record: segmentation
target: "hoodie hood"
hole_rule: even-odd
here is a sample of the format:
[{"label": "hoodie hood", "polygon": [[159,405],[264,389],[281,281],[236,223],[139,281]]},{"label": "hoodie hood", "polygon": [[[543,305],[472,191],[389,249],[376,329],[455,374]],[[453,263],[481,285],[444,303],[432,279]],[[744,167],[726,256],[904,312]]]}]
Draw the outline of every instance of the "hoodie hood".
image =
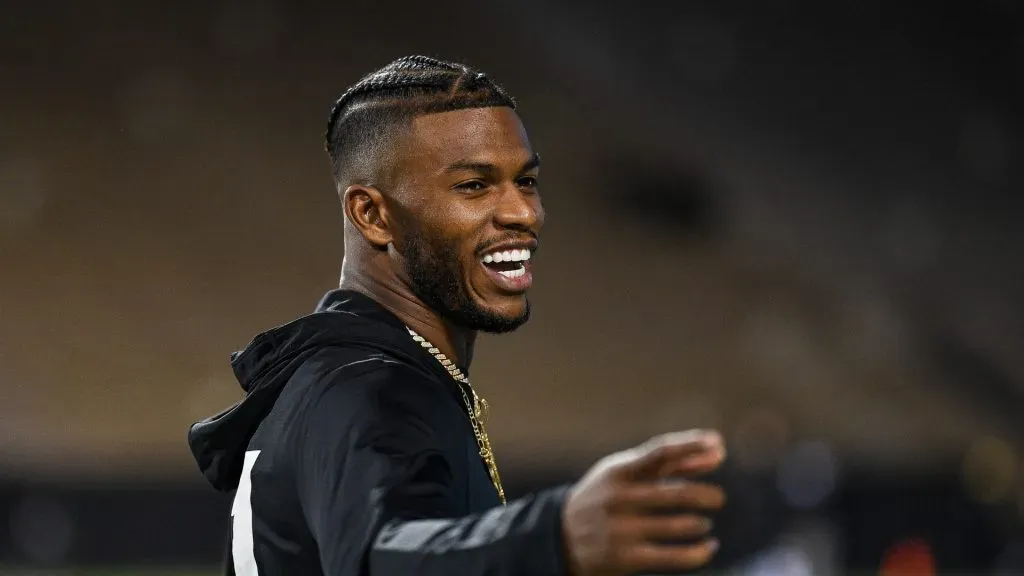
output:
[{"label": "hoodie hood", "polygon": [[245,394],[240,401],[218,414],[191,425],[188,435],[189,446],[205,478],[218,490],[231,491],[237,487],[249,441],[262,421],[270,412],[285,386],[300,366],[314,354],[326,347],[358,346],[371,352],[381,352],[447,381],[448,374],[410,338],[402,321],[367,296],[349,290],[335,290],[324,296],[314,313],[256,336],[244,350],[231,354],[231,366]]}]

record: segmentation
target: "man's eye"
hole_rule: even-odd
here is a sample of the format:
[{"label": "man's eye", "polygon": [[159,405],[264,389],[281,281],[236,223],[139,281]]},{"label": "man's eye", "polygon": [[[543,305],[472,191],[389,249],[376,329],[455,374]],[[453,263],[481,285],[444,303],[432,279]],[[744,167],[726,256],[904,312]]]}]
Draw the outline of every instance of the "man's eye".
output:
[{"label": "man's eye", "polygon": [[487,187],[484,183],[478,180],[474,180],[458,184],[455,188],[463,190],[476,191],[482,190]]},{"label": "man's eye", "polygon": [[521,187],[532,188],[536,188],[538,184],[536,178],[531,176],[519,178],[518,185]]}]

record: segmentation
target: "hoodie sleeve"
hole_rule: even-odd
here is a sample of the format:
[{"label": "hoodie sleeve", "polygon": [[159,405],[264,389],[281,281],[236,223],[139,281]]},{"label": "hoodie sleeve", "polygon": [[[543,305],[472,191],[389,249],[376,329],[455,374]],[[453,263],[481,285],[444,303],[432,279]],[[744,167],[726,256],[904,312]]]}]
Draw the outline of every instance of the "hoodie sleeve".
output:
[{"label": "hoodie sleeve", "polygon": [[456,493],[451,465],[444,456],[442,415],[452,413],[439,404],[448,400],[437,384],[406,368],[392,364],[352,381],[329,383],[310,404],[297,441],[295,460],[298,492],[304,514],[319,549],[323,572],[329,576],[388,576],[396,574],[423,576],[499,576],[510,575],[561,576],[566,573],[561,527],[561,509],[567,491],[565,487],[537,493],[478,514],[458,517],[462,497]]}]

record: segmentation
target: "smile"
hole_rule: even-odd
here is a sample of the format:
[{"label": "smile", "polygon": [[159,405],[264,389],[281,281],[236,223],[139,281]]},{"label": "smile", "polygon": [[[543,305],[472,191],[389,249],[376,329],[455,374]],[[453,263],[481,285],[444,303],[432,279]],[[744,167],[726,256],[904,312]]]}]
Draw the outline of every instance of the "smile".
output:
[{"label": "smile", "polygon": [[526,274],[526,267],[531,257],[531,251],[528,249],[513,249],[511,250],[496,251],[487,254],[482,258],[482,262],[488,267],[509,278],[515,278]]},{"label": "smile", "polygon": [[508,292],[519,293],[525,291],[532,283],[532,276],[530,268],[531,250],[524,248],[514,248],[510,249],[501,249],[486,253],[481,259],[484,268],[499,287]]}]

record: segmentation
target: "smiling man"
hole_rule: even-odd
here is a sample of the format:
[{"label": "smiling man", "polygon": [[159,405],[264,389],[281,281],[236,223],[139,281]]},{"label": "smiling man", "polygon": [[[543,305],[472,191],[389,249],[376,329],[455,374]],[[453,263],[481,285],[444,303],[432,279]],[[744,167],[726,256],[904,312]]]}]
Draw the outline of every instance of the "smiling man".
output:
[{"label": "smiling man", "polygon": [[418,55],[400,59],[360,80],[334,104],[325,136],[345,217],[345,252],[339,289],[329,292],[313,314],[257,336],[231,363],[246,394],[235,406],[190,428],[189,443],[203,473],[218,490],[233,491],[229,575],[550,575],[631,574],[640,570],[694,568],[707,562],[717,548],[702,513],[722,506],[720,489],[698,482],[664,482],[668,477],[693,477],[717,468],[724,455],[719,435],[694,431],[667,435],[600,461],[576,486],[556,488],[507,503],[485,426],[486,407],[467,377],[478,332],[510,332],[529,320],[531,267],[544,217],[538,190],[539,159],[516,112],[514,101],[486,75],[465,66]]}]

